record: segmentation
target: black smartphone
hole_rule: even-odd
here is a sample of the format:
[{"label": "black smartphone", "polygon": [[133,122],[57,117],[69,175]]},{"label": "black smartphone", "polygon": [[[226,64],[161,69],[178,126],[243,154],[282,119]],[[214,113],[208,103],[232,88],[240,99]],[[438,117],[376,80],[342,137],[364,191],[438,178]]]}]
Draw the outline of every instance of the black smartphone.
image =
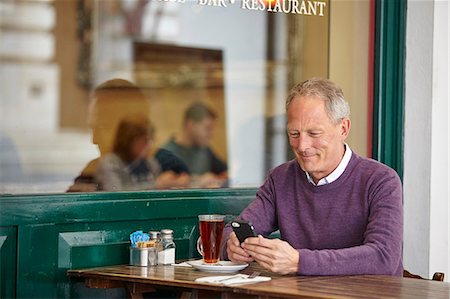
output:
[{"label": "black smartphone", "polygon": [[232,228],[241,244],[245,239],[249,237],[253,237],[257,236],[254,231],[254,227],[249,223],[245,221],[233,221],[231,224]]}]

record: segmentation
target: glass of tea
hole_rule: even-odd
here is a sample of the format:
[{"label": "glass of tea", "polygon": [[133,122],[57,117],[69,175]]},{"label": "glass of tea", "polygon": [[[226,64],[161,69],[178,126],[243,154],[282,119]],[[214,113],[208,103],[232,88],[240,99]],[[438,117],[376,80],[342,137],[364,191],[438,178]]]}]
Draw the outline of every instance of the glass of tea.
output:
[{"label": "glass of tea", "polygon": [[199,215],[200,236],[197,242],[197,249],[199,253],[203,256],[203,261],[207,264],[215,264],[219,262],[221,246],[222,236],[224,227],[224,223],[225,215]]}]

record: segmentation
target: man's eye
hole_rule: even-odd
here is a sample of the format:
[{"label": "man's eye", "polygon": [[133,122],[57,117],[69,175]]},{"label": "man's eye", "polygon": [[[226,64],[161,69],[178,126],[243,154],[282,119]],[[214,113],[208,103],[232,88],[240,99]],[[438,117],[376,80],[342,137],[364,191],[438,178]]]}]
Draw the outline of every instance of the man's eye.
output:
[{"label": "man's eye", "polygon": [[298,133],[300,132],[288,132],[289,137],[292,138],[298,138],[300,134]]},{"label": "man's eye", "polygon": [[308,134],[312,137],[318,137],[322,134],[319,132],[311,132]]}]

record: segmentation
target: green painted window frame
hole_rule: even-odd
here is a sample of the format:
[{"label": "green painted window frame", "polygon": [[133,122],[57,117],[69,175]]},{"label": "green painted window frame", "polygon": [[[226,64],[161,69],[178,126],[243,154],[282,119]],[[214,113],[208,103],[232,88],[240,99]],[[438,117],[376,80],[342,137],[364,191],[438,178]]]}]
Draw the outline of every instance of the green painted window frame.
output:
[{"label": "green painted window frame", "polygon": [[407,0],[376,0],[375,5],[375,37],[374,78],[373,109],[372,157],[394,168],[402,179],[403,176],[403,155],[404,133],[404,90],[405,84],[406,18]]}]

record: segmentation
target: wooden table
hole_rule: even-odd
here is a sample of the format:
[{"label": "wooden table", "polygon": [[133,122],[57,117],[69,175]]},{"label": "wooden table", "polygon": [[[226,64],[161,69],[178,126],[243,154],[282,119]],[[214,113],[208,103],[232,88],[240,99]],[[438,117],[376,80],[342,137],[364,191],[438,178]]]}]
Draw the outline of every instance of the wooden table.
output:
[{"label": "wooden table", "polygon": [[281,276],[263,270],[256,264],[252,264],[240,273],[248,274],[256,270],[261,272],[261,275],[273,277],[271,281],[252,284],[225,286],[194,282],[197,278],[206,276],[227,275],[214,273],[202,272],[191,268],[171,266],[143,267],[127,266],[125,265],[68,271],[68,276],[76,278],[83,278],[87,287],[100,288],[113,288],[122,287],[126,288],[131,298],[140,298],[144,292],[170,288],[179,290],[182,298],[209,298],[213,297],[230,298],[422,298],[450,298],[450,284],[441,282],[397,277],[368,275],[354,276]]}]

